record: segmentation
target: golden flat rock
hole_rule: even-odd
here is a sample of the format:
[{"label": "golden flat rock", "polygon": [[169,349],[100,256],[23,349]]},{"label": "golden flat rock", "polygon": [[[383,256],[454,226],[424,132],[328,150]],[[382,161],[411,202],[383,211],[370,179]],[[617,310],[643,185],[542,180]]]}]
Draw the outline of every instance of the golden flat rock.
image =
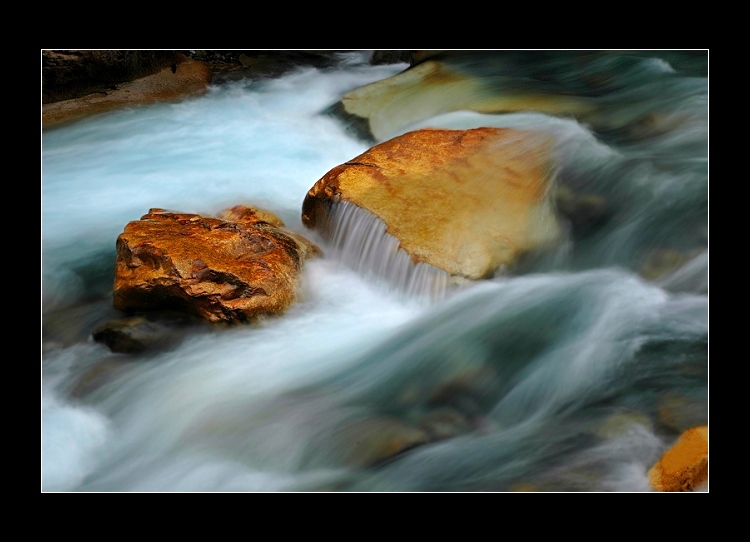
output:
[{"label": "golden flat rock", "polygon": [[323,230],[332,204],[348,201],[374,214],[385,222],[388,233],[396,237],[414,262],[429,263],[451,274],[473,279],[489,277],[500,268],[513,265],[523,253],[553,244],[559,237],[560,229],[550,196],[554,175],[554,165],[550,155],[551,142],[545,134],[485,127],[468,130],[425,129],[407,133],[375,146],[353,159],[332,169],[311,188],[303,202],[302,221],[308,227]]}]

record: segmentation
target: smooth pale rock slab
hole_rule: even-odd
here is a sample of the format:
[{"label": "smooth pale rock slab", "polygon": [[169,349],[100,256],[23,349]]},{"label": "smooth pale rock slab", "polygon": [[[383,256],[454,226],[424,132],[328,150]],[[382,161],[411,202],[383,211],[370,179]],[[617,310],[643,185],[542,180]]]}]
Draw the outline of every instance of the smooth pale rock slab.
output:
[{"label": "smooth pale rock slab", "polygon": [[691,428],[684,432],[676,442],[649,471],[648,475],[652,487],[658,491],[672,492],[687,491],[692,491],[706,483],[708,478],[708,425]]},{"label": "smooth pale rock slab", "polygon": [[595,106],[581,99],[556,93],[541,93],[531,90],[502,89],[498,84],[502,79],[501,72],[480,75],[461,68],[459,63],[453,64],[445,60],[429,59],[398,74],[355,89],[344,95],[336,108],[339,112],[361,120],[374,138],[379,141],[389,138],[416,122],[444,113],[456,111],[472,111],[491,114],[531,111],[563,116],[583,116],[592,112]]},{"label": "smooth pale rock slab", "polygon": [[310,189],[303,203],[302,220],[306,226],[326,234],[332,204],[348,201],[380,218],[415,263],[425,262],[456,276],[475,279],[490,277],[501,268],[512,266],[525,253],[554,245],[562,233],[553,203],[554,163],[550,150],[552,143],[546,134],[486,127],[467,130],[425,129],[407,133],[375,146],[351,160],[330,170]]},{"label": "smooth pale rock slab", "polygon": [[140,219],[129,223],[118,238],[114,290],[114,308],[124,311],[157,311],[172,310],[197,316],[207,321],[234,323],[250,321],[262,316],[280,314],[296,301],[300,272],[305,259],[317,254],[317,247],[301,236],[285,229],[277,217],[248,207],[238,206],[224,213],[234,220],[154,209]]}]

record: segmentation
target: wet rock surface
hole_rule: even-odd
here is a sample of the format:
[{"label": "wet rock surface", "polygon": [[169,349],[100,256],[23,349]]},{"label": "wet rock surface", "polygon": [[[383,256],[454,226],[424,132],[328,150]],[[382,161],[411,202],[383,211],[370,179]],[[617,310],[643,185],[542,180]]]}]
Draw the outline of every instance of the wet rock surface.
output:
[{"label": "wet rock surface", "polygon": [[448,130],[426,129],[408,133],[372,147],[366,152],[331,170],[310,189],[303,203],[302,220],[307,227],[326,233],[332,206],[344,201],[352,203],[380,218],[415,263],[425,262],[454,275],[470,279],[487,278],[502,269],[512,267],[523,254],[553,245],[559,239],[560,230],[551,195],[554,178],[552,160],[548,152],[549,141],[543,135],[498,128],[479,128],[468,130]]},{"label": "wet rock surface", "polygon": [[689,429],[683,433],[677,441],[649,471],[649,477],[652,487],[658,491],[675,492],[696,490],[704,485],[708,479],[708,425]]},{"label": "wet rock surface", "polygon": [[265,214],[258,214],[250,207],[235,207],[231,212],[237,221],[158,209],[153,209],[139,220],[129,223],[117,241],[117,257],[114,287],[114,308],[127,312],[170,310],[196,316],[211,322],[237,323],[248,322],[264,316],[281,314],[296,300],[300,273],[305,259],[317,252],[313,244],[279,226],[280,220],[270,224]]}]

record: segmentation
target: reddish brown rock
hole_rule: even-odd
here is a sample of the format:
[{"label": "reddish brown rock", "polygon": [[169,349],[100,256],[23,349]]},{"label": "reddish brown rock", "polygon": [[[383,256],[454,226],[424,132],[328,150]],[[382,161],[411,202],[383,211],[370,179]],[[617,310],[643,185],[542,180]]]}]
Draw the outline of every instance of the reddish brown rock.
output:
[{"label": "reddish brown rock", "polygon": [[384,220],[388,233],[396,238],[415,263],[425,262],[456,276],[477,280],[491,276],[500,269],[513,266],[523,254],[553,245],[560,237],[561,231],[553,202],[554,162],[550,152],[551,142],[546,135],[507,129],[486,127],[467,130],[449,130],[427,129],[410,132],[377,145],[349,161],[332,169],[310,189],[303,203],[302,220],[305,225],[326,235],[332,205],[346,200]]},{"label": "reddish brown rock", "polygon": [[692,491],[706,483],[708,479],[708,425],[691,428],[684,432],[678,440],[649,471],[648,475],[652,487],[658,491],[672,492],[687,491]]},{"label": "reddish brown rock", "polygon": [[[230,221],[250,225],[274,226],[280,228],[285,228],[285,225],[281,219],[271,212],[261,208],[239,205],[234,207],[227,209],[219,213],[218,217]],[[319,255],[320,251],[319,247],[303,236],[289,230],[283,232],[297,243],[300,254],[303,259],[314,256]]]},{"label": "reddish brown rock", "polygon": [[305,259],[317,253],[317,247],[302,237],[281,227],[281,221],[265,212],[257,213],[249,207],[236,207],[223,214],[234,220],[154,209],[140,219],[129,223],[117,240],[117,255],[114,290],[114,307],[123,311],[175,310],[200,317],[208,321],[234,323],[251,321],[264,315],[279,315],[296,300],[300,272]]}]

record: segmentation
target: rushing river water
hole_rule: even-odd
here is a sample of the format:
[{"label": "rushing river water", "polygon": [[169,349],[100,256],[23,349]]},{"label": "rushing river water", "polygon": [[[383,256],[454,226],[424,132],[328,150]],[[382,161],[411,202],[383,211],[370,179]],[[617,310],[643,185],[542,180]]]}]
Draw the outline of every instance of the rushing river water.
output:
[{"label": "rushing river water", "polygon": [[[308,189],[330,169],[364,152],[371,144],[355,137],[342,120],[322,113],[349,91],[404,71],[406,64],[371,66],[366,52],[345,53],[334,69],[301,68],[275,79],[234,81],[212,86],[204,96],[110,113],[42,132],[42,491],[651,491],[646,472],[684,429],[708,423],[708,59],[705,52],[613,54],[583,65],[549,54],[538,56],[544,78],[505,58],[508,77],[528,82],[553,78],[571,96],[577,92],[599,107],[585,120],[533,111],[493,115],[467,111],[443,112],[400,128],[391,135],[426,126],[453,128],[499,126],[546,131],[556,138],[561,180],[599,204],[596,221],[571,221],[569,241],[519,275],[494,277],[432,299],[411,295],[367,271],[385,256],[382,230],[355,217],[347,220],[376,238],[371,251],[335,245],[303,227],[299,211]],[[211,215],[237,204],[256,205],[276,213],[289,228],[319,243],[325,255],[305,263],[300,301],[281,316],[252,325],[204,330],[186,336],[172,346],[138,355],[117,354],[92,339],[92,328],[120,314],[111,307],[116,239],[126,224],[155,207]],[[585,93],[580,83],[604,65],[614,75],[595,95]],[[401,454],[376,461],[393,442],[405,443]]]}]

